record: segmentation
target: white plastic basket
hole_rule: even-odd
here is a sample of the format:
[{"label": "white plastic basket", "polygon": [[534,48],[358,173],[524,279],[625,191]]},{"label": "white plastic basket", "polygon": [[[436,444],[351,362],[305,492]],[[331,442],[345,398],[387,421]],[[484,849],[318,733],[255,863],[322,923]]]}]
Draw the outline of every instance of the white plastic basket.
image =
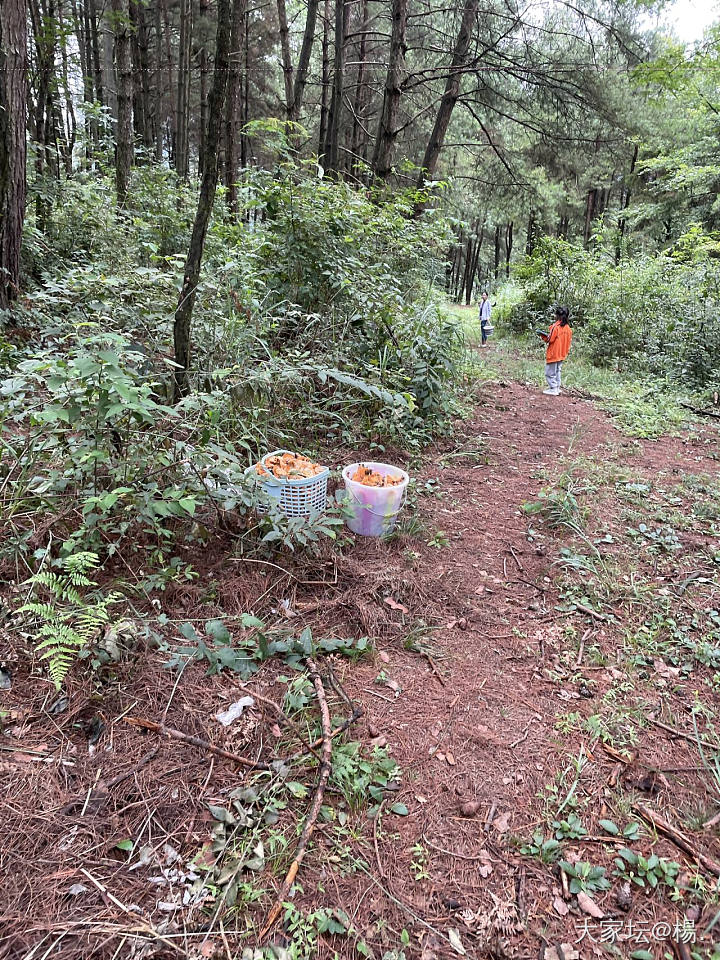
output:
[{"label": "white plastic basket", "polygon": [[[322,472],[311,478],[281,479],[276,477],[268,470],[266,475],[258,474],[253,466],[247,472],[254,474],[258,484],[268,496],[275,499],[281,512],[289,517],[302,517],[306,519],[324,512],[327,502],[327,484],[330,471],[326,466]],[[269,457],[291,452],[286,450],[277,450],[267,454],[259,461],[264,468],[265,462]],[[268,509],[258,504],[257,511],[262,513]]]}]

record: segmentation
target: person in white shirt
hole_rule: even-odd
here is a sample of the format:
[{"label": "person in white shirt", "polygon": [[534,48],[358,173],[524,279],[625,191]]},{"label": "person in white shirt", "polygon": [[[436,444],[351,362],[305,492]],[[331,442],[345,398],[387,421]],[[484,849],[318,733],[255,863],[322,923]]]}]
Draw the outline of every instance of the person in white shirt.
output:
[{"label": "person in white shirt", "polygon": [[481,331],[481,346],[485,346],[488,338],[486,327],[490,324],[491,312],[491,306],[487,290],[483,291],[479,307],[479,316]]}]

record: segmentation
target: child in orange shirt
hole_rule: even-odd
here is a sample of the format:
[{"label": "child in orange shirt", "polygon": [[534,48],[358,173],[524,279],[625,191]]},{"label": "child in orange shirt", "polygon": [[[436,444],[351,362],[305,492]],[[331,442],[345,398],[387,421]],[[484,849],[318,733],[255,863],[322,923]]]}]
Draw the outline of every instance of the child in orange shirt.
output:
[{"label": "child in orange shirt", "polygon": [[548,386],[543,392],[548,395],[556,396],[561,393],[561,372],[562,364],[569,352],[572,339],[572,330],[569,324],[569,312],[566,306],[557,306],[555,312],[555,318],[547,334],[540,332],[540,336],[547,344],[545,373]]}]

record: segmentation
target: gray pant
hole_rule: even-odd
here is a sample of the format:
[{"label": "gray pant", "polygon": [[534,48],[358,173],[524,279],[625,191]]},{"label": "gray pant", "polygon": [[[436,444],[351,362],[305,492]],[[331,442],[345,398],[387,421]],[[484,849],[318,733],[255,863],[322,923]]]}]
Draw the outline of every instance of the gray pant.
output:
[{"label": "gray pant", "polygon": [[556,361],[558,362],[546,363],[545,368],[545,373],[548,387],[552,389],[561,389],[561,375],[562,361]]}]

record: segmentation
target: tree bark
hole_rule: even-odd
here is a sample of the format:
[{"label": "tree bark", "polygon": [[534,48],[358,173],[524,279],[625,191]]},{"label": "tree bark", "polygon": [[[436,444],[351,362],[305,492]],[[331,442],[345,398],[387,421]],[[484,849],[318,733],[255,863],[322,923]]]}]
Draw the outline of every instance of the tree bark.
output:
[{"label": "tree bark", "polygon": [[189,173],[189,104],[192,16],[192,9],[191,0],[181,0],[180,11],[180,30],[177,95],[175,159],[175,168],[180,178],[186,180]]},{"label": "tree bark", "polygon": [[469,282],[466,293],[466,303],[469,307],[471,303],[473,290],[476,277],[480,254],[481,249],[484,237],[484,222],[476,241],[475,247],[475,251],[469,277]]},{"label": "tree bark", "polygon": [[433,179],[439,158],[453,111],[459,97],[462,70],[465,64],[472,35],[472,29],[478,11],[479,0],[466,0],[464,7],[460,28],[455,43],[450,68],[444,91],[430,138],[428,142],[423,161],[418,186],[422,189],[426,182]]},{"label": "tree bark", "polygon": [[130,174],[133,158],[132,99],[133,93],[133,76],[131,46],[131,33],[128,0],[112,0],[115,37],[117,84],[116,192],[118,207],[122,209],[128,204]]},{"label": "tree bark", "polygon": [[328,119],[327,142],[325,150],[325,165],[328,170],[335,172],[339,171],[341,122],[343,110],[344,78],[345,18],[347,4],[347,0],[335,0],[334,35],[334,63],[332,92]]},{"label": "tree bark", "polygon": [[371,167],[374,175],[381,179],[387,179],[391,171],[392,152],[397,135],[397,116],[402,90],[402,82],[405,64],[406,43],[405,39],[408,10],[407,0],[392,0],[392,26],[388,66],[383,97],[383,102]]},{"label": "tree bark", "polygon": [[224,172],[228,209],[234,214],[238,213],[237,192],[237,118],[239,99],[238,93],[242,83],[241,59],[242,55],[245,14],[245,0],[234,0],[232,10],[231,42],[228,75],[228,86],[225,107],[225,165]]},{"label": "tree bark", "polygon": [[[64,155],[65,170],[67,176],[72,176],[72,164],[73,152],[77,131],[77,124],[71,88],[70,89],[67,44],[67,33],[63,13],[62,0],[58,1],[58,17],[63,87],[67,128]],[[80,46],[81,71],[83,75],[83,82],[85,83],[84,69],[82,65],[85,59]]]},{"label": "tree bark", "polygon": [[509,278],[510,274],[510,263],[513,245],[513,230],[514,224],[511,220],[507,225],[505,236],[505,268],[506,278]]},{"label": "tree bark", "polygon": [[55,52],[55,40],[54,19],[44,5],[41,6],[38,0],[29,0],[29,11],[33,30],[36,59],[36,92],[34,125],[35,181],[37,187],[35,205],[37,228],[44,233],[47,229],[51,210],[47,192],[43,187],[42,182],[49,164],[49,158],[52,129],[52,111],[51,88],[53,79]]},{"label": "tree bark", "polygon": [[174,348],[176,367],[174,375],[174,397],[175,403],[190,391],[189,372],[191,353],[191,320],[202,261],[204,245],[218,180],[218,158],[222,127],[224,99],[226,95],[231,37],[231,0],[217,0],[217,29],[214,70],[208,105],[208,121],[205,162],[197,210],[184,271],[183,283],[174,320]]},{"label": "tree bark", "polygon": [[150,75],[148,35],[145,14],[145,5],[143,0],[130,0],[129,9],[130,19],[133,27],[131,35],[132,45],[133,79],[133,113],[135,134],[148,152],[152,147],[153,141],[151,119],[151,111]]},{"label": "tree bark", "polygon": [[365,160],[367,156],[367,138],[364,114],[368,96],[366,80],[367,56],[367,37],[369,25],[369,5],[368,0],[361,0],[362,4],[361,12],[362,24],[358,54],[358,67],[355,96],[353,108],[353,126],[351,146],[353,161]]},{"label": "tree bark", "polygon": [[3,0],[0,4],[0,309],[7,309],[18,294],[20,278],[20,251],[25,210],[26,186],[27,39],[27,10],[25,0]]},{"label": "tree bark", "polygon": [[285,95],[286,115],[291,116],[293,104],[293,71],[289,40],[289,32],[285,0],[277,0],[277,7],[281,54],[281,59],[283,74]]},{"label": "tree bark", "polygon": [[160,0],[154,0],[155,54],[155,70],[154,125],[155,147],[155,158],[158,163],[162,162],[164,153],[163,134],[164,117],[163,113],[163,91],[164,87],[163,78],[163,65],[162,42],[163,38],[162,23],[162,12]]},{"label": "tree bark", "polygon": [[328,113],[328,92],[330,80],[329,61],[329,32],[330,4],[329,0],[324,0],[322,51],[321,92],[320,117],[318,144],[319,157],[324,163],[324,157],[326,145]]},{"label": "tree bark", "polygon": [[201,46],[199,53],[200,79],[200,121],[198,167],[198,175],[202,177],[205,160],[206,134],[208,105],[207,100],[207,83],[209,67],[209,57],[206,40],[209,0],[200,0],[199,5],[199,22],[198,22]]},{"label": "tree bark", "polygon": [[494,244],[494,278],[498,279],[499,274],[501,247],[500,232],[500,227],[498,224],[495,229]]},{"label": "tree bark", "polygon": [[298,121],[300,117],[303,103],[305,89],[315,35],[319,0],[308,0],[306,20],[302,44],[293,86],[291,108],[289,112],[289,120]]}]

